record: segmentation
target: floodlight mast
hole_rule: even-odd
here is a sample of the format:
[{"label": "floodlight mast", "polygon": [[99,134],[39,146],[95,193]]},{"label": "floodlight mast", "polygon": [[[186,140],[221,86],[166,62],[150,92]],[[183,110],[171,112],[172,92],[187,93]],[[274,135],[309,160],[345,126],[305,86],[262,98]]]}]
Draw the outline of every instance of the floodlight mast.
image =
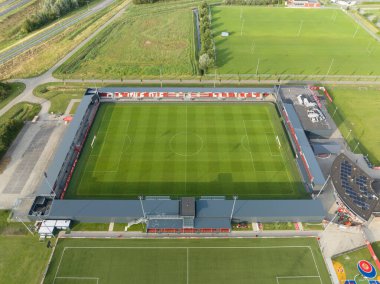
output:
[{"label": "floodlight mast", "polygon": [[52,197],[55,198],[56,198],[56,194],[53,188],[48,180],[48,177],[46,172],[44,172],[44,178],[51,191],[51,193],[50,191]]},{"label": "floodlight mast", "polygon": [[230,220],[232,221],[234,210],[237,198],[239,197],[235,195],[236,196],[233,196],[234,201],[233,203],[232,212],[231,210]]},{"label": "floodlight mast", "polygon": [[143,196],[139,196],[138,198],[139,198],[142,210],[144,219],[146,219],[146,216],[145,211],[143,205],[143,201],[142,203]]}]

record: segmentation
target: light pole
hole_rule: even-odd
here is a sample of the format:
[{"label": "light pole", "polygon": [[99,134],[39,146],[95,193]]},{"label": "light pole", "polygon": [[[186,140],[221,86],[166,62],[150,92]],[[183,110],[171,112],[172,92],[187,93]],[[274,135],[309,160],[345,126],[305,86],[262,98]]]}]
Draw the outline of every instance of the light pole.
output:
[{"label": "light pole", "polygon": [[15,217],[15,219],[22,223],[29,232],[33,235],[35,234],[30,230],[30,229],[19,217]]},{"label": "light pole", "polygon": [[333,119],[338,109],[337,105],[332,116]]},{"label": "light pole", "polygon": [[350,129],[348,135],[347,134],[346,141],[348,139],[351,134],[352,130],[353,129]]},{"label": "light pole", "polygon": [[233,196],[233,198],[234,200],[232,209],[230,217],[230,221],[232,221],[234,210],[237,198],[239,198],[237,196]]},{"label": "light pole", "polygon": [[326,231],[329,226],[330,226],[333,221],[338,215],[339,212],[338,211],[328,224],[325,228],[324,231]]},{"label": "light pole", "polygon": [[50,189],[51,191],[50,193],[53,197],[54,199],[56,196],[56,194],[54,190],[48,180],[48,177],[46,172],[44,172],[44,177],[45,181]]},{"label": "light pole", "polygon": [[329,175],[326,180],[324,184],[315,198],[316,199],[317,199],[323,190],[327,183],[330,178],[330,175]]},{"label": "light pole", "polygon": [[256,71],[256,77],[258,74],[259,67],[260,61],[259,57],[258,59]]},{"label": "light pole", "polygon": [[357,143],[353,151],[355,154],[355,152],[358,147],[360,143],[361,142],[357,142]]},{"label": "light pole", "polygon": [[143,196],[140,196],[138,197],[140,201],[143,214],[144,219],[146,219],[145,209],[144,211],[144,209],[142,200]]}]

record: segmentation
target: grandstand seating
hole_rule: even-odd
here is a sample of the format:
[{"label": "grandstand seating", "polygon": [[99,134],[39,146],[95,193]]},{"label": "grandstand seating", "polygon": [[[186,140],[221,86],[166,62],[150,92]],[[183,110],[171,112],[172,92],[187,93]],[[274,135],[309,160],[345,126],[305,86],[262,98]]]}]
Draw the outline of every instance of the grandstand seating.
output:
[{"label": "grandstand seating", "polygon": [[99,96],[104,99],[159,99],[165,98],[172,99],[182,99],[186,98],[197,99],[207,99],[211,98],[218,99],[240,99],[238,100],[247,99],[260,99],[269,95],[270,94],[265,93],[249,92],[193,92],[186,93],[180,92],[113,92],[105,92],[103,93],[99,93]]}]

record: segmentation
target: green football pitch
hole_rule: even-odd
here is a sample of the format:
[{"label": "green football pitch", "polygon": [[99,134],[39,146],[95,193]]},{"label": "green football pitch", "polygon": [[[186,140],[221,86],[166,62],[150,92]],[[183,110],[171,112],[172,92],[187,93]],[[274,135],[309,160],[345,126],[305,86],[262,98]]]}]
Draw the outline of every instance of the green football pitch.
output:
[{"label": "green football pitch", "polygon": [[[343,12],[337,9],[296,9],[223,6],[214,6],[212,10],[212,26],[217,53],[216,58],[217,71],[221,74],[257,74],[269,74],[273,75],[284,74],[317,75],[374,75],[380,75],[380,44],[353,20]],[[231,36],[225,37],[221,36],[221,32],[229,32]]]},{"label": "green football pitch", "polygon": [[327,284],[331,282],[320,251],[316,239],[312,238],[299,238],[295,239],[201,239],[196,240],[184,239],[179,240],[171,239],[110,240],[98,239],[61,239],[56,248],[44,283],[67,284],[79,283],[84,284],[106,283],[173,284],[198,284],[202,283],[215,284],[233,283],[246,284],[250,283],[271,284]]},{"label": "green football pitch", "polygon": [[199,103],[117,104],[105,103],[100,107],[75,171],[66,196],[68,198],[135,198],[140,195],[159,196],[201,196],[220,195],[231,196],[236,194],[243,198],[282,198],[286,199],[307,198],[306,192],[302,185],[287,138],[274,105],[270,103],[240,103],[236,104],[220,103]]}]

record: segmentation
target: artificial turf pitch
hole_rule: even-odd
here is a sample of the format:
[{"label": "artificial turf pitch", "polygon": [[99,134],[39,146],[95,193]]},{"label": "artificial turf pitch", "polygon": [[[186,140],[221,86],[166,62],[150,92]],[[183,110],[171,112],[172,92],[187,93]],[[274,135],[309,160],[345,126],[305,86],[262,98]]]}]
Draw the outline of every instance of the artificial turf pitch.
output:
[{"label": "artificial turf pitch", "polygon": [[233,283],[246,284],[250,283],[271,284],[324,284],[331,283],[319,248],[315,238],[298,238],[296,239],[197,239],[160,239],[153,240],[145,239],[134,240],[118,239],[114,240],[96,239],[60,239],[56,248],[44,283],[66,284],[81,283],[130,283],[149,284],[153,283],[162,284],[198,284],[202,283],[215,284]]},{"label": "artificial turf pitch", "polygon": [[242,198],[281,198],[285,199],[306,198],[307,194],[301,185],[300,180],[289,145],[274,105],[270,103],[242,103],[238,104],[218,103],[203,103],[109,104],[105,103],[100,107],[75,171],[66,196],[68,198],[135,198],[140,195],[183,196],[238,195]]}]

